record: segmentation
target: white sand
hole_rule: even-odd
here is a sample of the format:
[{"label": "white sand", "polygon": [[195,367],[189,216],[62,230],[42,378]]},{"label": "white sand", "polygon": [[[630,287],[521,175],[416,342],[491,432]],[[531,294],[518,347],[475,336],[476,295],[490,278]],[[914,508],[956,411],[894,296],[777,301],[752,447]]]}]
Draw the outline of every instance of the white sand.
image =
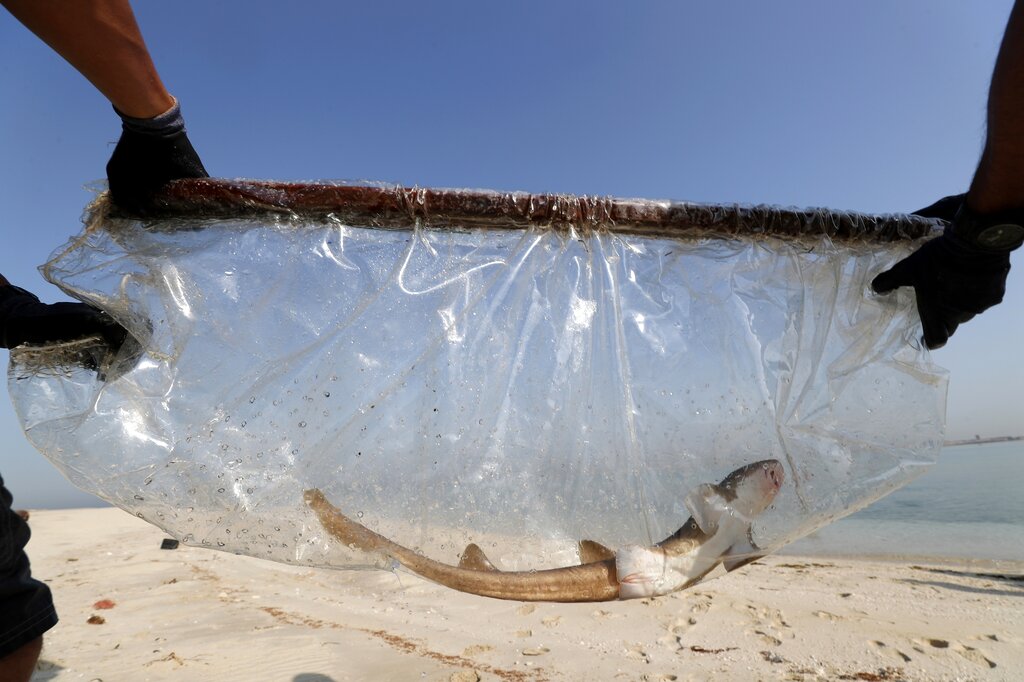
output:
[{"label": "white sand", "polygon": [[[591,604],[521,604],[459,594],[404,573],[309,570],[199,549],[159,550],[163,532],[116,509],[33,512],[30,551],[35,575],[51,584],[62,622],[47,635],[36,681],[246,680],[300,682],[374,680],[1024,680],[1024,582],[980,574],[1023,574],[1024,564],[910,564],[774,556],[689,591],[653,600]],[[111,600],[113,608],[97,609],[99,600]]]}]

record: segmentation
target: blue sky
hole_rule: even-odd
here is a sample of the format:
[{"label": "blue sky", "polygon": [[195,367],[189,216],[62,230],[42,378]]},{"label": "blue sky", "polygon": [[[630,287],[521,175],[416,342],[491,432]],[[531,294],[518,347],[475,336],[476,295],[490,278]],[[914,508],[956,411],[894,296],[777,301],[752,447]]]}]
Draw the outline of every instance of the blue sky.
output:
[{"label": "blue sky", "polygon": [[[136,13],[163,80],[183,104],[191,139],[213,176],[285,179],[367,179],[422,185],[829,207],[875,212],[912,210],[968,186],[984,137],[985,104],[991,69],[1012,1],[794,2],[481,2],[287,3],[223,1],[136,4]],[[78,228],[81,210],[91,197],[83,186],[102,177],[120,127],[108,104],[86,81],[5,13],[0,17],[0,236],[0,273],[52,302],[61,296],[35,269]],[[1018,354],[1024,334],[1024,257],[1017,251],[1005,302],[960,330],[934,360],[951,370],[948,415],[950,437],[1024,432],[1024,366]],[[38,507],[90,504],[94,498],[76,491],[23,439],[8,400],[0,401],[0,470],[20,505]]]}]

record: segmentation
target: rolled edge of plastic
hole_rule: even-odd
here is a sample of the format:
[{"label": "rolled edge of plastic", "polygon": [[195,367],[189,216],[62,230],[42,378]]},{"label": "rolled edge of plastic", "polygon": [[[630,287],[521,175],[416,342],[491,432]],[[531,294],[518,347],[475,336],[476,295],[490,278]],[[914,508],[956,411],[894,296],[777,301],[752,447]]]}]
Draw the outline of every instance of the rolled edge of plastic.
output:
[{"label": "rolled edge of plastic", "polygon": [[[839,241],[884,242],[914,240],[936,235],[945,224],[940,220],[905,214],[870,214],[821,208],[800,208],[735,204],[705,204],[673,201],[480,190],[427,188],[377,184],[349,184],[341,182],[287,182],[209,178],[172,181],[154,199],[151,214],[146,217],[208,219],[263,215],[281,220],[331,217],[348,223],[384,227],[405,227],[417,223],[425,227],[516,229],[539,227],[559,229],[605,229],[616,233],[697,238],[708,235],[763,236],[794,239],[826,236]],[[111,218],[133,218],[115,207],[109,206]]]}]

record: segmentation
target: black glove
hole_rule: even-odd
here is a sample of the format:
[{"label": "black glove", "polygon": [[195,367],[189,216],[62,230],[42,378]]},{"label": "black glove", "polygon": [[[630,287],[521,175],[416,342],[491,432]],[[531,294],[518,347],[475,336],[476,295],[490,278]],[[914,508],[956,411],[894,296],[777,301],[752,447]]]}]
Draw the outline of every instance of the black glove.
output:
[{"label": "black glove", "polygon": [[[917,251],[873,279],[872,286],[877,293],[884,294],[903,286],[914,286],[918,311],[922,322],[924,342],[930,350],[942,347],[960,324],[968,321],[978,314],[1002,301],[1010,265],[1009,252],[981,248],[958,237],[948,226],[942,235],[927,242]],[[934,217],[952,221],[963,201],[964,194],[944,198],[914,214],[926,217]]]},{"label": "black glove", "polygon": [[74,340],[99,334],[114,350],[120,349],[128,333],[107,314],[83,303],[68,303],[42,304],[36,296],[25,290],[11,285],[0,286],[0,347],[13,348],[25,343],[40,344],[50,342]]},{"label": "black glove", "polygon": [[939,218],[951,224],[961,206],[966,198],[966,194],[959,194],[945,197],[924,208],[914,211],[912,215],[915,215],[928,218]]},{"label": "black glove", "polygon": [[171,110],[151,119],[136,119],[118,112],[122,119],[122,135],[106,167],[111,196],[116,205],[132,214],[145,215],[156,191],[169,181],[181,178],[196,178],[209,177],[187,136],[179,107],[176,100]]}]

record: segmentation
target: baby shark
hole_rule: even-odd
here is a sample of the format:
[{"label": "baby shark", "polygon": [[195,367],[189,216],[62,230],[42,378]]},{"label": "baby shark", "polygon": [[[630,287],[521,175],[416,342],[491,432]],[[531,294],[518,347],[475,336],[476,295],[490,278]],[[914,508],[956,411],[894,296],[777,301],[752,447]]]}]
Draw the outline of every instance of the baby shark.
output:
[{"label": "baby shark", "polygon": [[457,567],[424,556],[366,528],[334,507],[318,488],[305,491],[304,498],[327,532],[347,547],[390,557],[410,570],[430,580],[459,591],[501,599],[527,601],[584,602],[659,596],[684,589],[700,580],[721,563],[730,571],[764,556],[751,539],[751,522],[772,504],[784,481],[784,469],[779,461],[770,459],[748,464],[732,472],[717,484],[702,484],[686,498],[692,517],[674,534],[653,546],[627,545],[614,552],[595,542],[585,540],[579,543],[581,565],[534,571],[498,571],[476,544],[468,545]]}]

